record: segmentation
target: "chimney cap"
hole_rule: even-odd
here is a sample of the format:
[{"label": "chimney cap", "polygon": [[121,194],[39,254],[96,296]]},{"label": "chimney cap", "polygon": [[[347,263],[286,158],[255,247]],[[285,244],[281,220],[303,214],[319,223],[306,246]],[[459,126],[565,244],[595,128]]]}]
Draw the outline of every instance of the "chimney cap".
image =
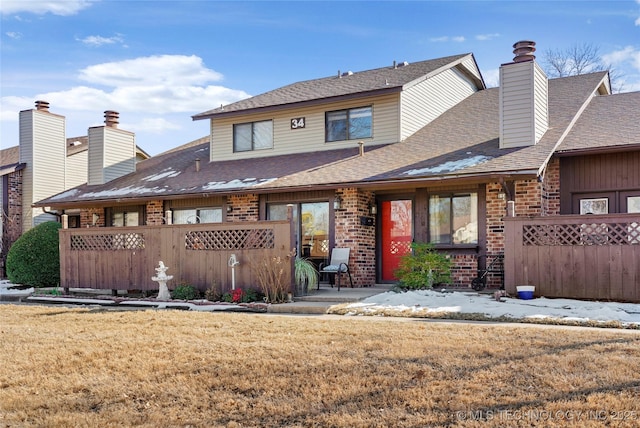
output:
[{"label": "chimney cap", "polygon": [[534,52],[536,51],[535,45],[537,44],[533,41],[527,40],[517,41],[513,46],[514,50],[513,49],[514,56],[513,61],[517,63],[535,60]]},{"label": "chimney cap", "polygon": [[49,102],[42,100],[38,100],[36,101],[35,102],[35,106],[37,110],[44,111],[48,111],[49,109]]},{"label": "chimney cap", "polygon": [[119,123],[119,114],[117,111],[109,110],[108,110],[104,112],[105,122],[105,124],[110,127],[116,128]]}]

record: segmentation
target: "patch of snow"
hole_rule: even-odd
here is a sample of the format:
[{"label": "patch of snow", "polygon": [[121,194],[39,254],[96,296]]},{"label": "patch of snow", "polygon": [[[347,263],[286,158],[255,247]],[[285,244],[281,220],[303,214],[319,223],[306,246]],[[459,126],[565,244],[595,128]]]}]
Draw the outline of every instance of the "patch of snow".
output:
[{"label": "patch of snow", "polygon": [[182,172],[178,171],[174,171],[172,168],[168,168],[157,174],[149,176],[142,178],[142,180],[147,181],[156,181],[165,178],[170,178],[178,176]]},{"label": "patch of snow", "polygon": [[77,189],[72,189],[67,191],[66,191],[52,197],[51,196],[51,200],[63,199],[69,197],[71,197],[77,194],[80,191]]},{"label": "patch of snow", "polygon": [[456,161],[449,161],[434,167],[408,170],[403,173],[407,175],[415,175],[432,174],[444,172],[451,172],[470,167],[477,165],[491,159],[492,158],[482,155],[478,155]]},{"label": "patch of snow", "polygon": [[203,186],[203,190],[215,190],[237,188],[244,188],[258,186],[266,184],[275,180],[275,178],[265,179],[247,178],[242,180],[236,179],[226,182],[225,181],[211,182],[208,183]]},{"label": "patch of snow", "polygon": [[494,299],[493,295],[470,292],[443,292],[432,290],[419,290],[397,293],[392,291],[372,296],[359,302],[347,305],[347,309],[352,309],[349,314],[364,313],[374,313],[387,310],[407,311],[429,313],[479,313],[491,318],[509,317],[515,319],[555,319],[570,322],[581,322],[596,321],[600,322],[617,321],[623,324],[640,326],[640,304],[612,302],[584,301],[568,299],[551,299],[542,297],[529,300],[523,300],[515,298],[503,298],[501,302]]},{"label": "patch of snow", "polygon": [[132,186],[128,186],[120,189],[113,189],[95,192],[89,192],[79,196],[79,199],[95,198],[102,197],[127,196],[133,194],[163,193],[167,191],[166,189],[157,187],[149,188],[141,186],[134,187]]}]

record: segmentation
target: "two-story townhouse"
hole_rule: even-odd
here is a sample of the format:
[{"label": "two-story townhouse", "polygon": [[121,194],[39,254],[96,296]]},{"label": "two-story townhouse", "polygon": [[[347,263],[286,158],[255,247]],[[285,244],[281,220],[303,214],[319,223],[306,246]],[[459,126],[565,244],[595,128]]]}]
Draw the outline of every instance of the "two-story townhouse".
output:
[{"label": "two-story townhouse", "polygon": [[299,82],[194,116],[194,120],[210,120],[211,134],[202,144],[191,144],[139,163],[136,172],[101,184],[87,184],[36,203],[61,210],[82,209],[84,222],[96,216],[107,225],[121,225],[130,212],[138,224],[206,222],[237,222],[284,218],[287,206],[294,206],[298,252],[318,262],[328,259],[332,247],[350,247],[353,281],[360,286],[393,281],[399,257],[409,251],[411,241],[430,242],[453,258],[455,284],[468,287],[487,258],[504,252],[504,219],[509,205],[517,216],[561,214],[560,163],[554,154],[595,99],[606,95],[614,102],[607,72],[548,80],[533,56],[534,42],[522,42],[514,45],[515,60],[500,66],[500,87],[487,90],[472,53],[413,63],[395,63],[376,69]]},{"label": "two-story townhouse", "polygon": [[[4,275],[3,262],[9,247],[20,235],[40,223],[58,219],[58,215],[40,207],[32,207],[35,202],[87,182],[88,174],[88,152],[89,140],[88,136],[66,137],[66,117],[50,112],[48,101],[37,100],[34,109],[20,111],[19,123],[20,137],[19,145],[0,150],[0,233],[1,237],[0,256],[0,278]],[[80,209],[67,210],[70,227],[80,227]],[[130,158],[133,163],[147,159],[149,155],[143,150],[136,146]],[[123,174],[133,171],[135,166],[131,164],[128,168],[119,172]]]}]

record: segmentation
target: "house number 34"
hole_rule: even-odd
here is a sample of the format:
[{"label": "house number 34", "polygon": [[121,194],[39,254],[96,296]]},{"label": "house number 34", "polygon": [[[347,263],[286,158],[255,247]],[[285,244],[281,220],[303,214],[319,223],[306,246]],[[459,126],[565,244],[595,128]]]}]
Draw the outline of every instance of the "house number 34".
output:
[{"label": "house number 34", "polygon": [[300,117],[298,118],[292,118],[291,121],[291,129],[296,129],[305,128],[305,117]]}]

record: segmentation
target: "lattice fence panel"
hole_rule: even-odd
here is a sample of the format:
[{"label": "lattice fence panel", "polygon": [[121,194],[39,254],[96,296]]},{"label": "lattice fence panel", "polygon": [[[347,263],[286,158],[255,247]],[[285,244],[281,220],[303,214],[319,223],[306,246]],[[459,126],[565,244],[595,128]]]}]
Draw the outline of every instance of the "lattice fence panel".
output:
[{"label": "lattice fence panel", "polygon": [[120,250],[145,249],[145,238],[143,234],[135,233],[119,233],[117,234],[76,235],[71,235],[71,250],[78,251],[107,251]]},{"label": "lattice fence panel", "polygon": [[390,246],[390,253],[393,254],[398,254],[402,255],[411,252],[411,241],[391,241]]},{"label": "lattice fence panel", "polygon": [[523,225],[523,244],[526,246],[562,246],[585,245],[635,245],[640,244],[640,223],[636,222],[630,222],[628,223],[592,223],[570,224],[542,225]]},{"label": "lattice fence panel", "polygon": [[225,250],[248,249],[272,249],[275,245],[275,235],[272,229],[242,229],[238,230],[193,231],[185,233],[185,245],[187,250]]}]

